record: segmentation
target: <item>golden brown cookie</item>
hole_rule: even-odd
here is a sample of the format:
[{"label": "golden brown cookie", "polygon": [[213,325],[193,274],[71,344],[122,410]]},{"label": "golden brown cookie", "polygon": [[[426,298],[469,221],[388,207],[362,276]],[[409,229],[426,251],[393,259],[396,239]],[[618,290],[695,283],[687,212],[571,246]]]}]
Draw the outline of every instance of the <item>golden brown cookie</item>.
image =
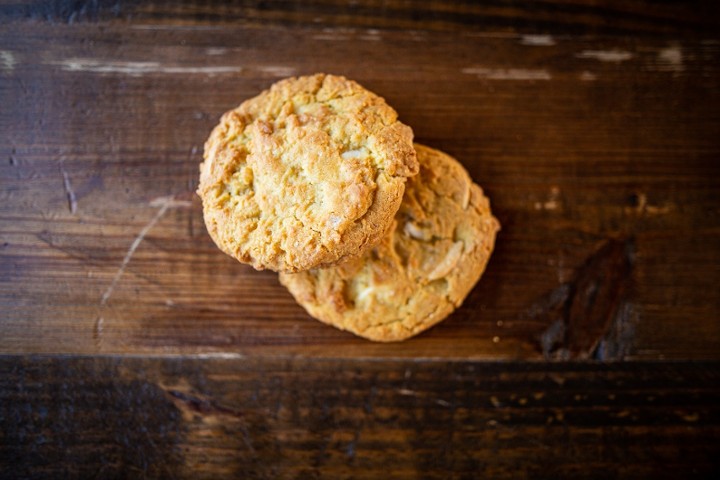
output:
[{"label": "golden brown cookie", "polygon": [[412,130],[397,120],[397,114],[382,98],[341,76],[318,74],[284,80],[225,114],[206,142],[198,192],[202,199],[206,226],[215,243],[228,254],[259,269],[294,272],[331,264],[350,256],[357,256],[379,241],[392,221],[402,199],[406,178],[417,173],[418,167],[412,140]]},{"label": "golden brown cookie", "polygon": [[415,144],[421,172],[408,181],[404,198],[392,228],[380,243],[363,256],[326,269],[319,269],[293,274],[280,274],[280,281],[312,316],[326,323],[369,339],[384,342],[404,340],[425,330],[444,319],[461,304],[482,274],[492,251],[499,223],[491,214],[489,202],[478,185],[474,184],[465,169],[453,158],[437,150]]}]

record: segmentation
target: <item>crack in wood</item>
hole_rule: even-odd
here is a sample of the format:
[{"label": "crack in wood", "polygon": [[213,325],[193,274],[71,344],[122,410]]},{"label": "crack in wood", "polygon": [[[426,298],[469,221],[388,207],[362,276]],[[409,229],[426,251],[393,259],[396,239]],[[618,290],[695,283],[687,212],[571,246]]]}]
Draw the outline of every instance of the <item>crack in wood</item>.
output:
[{"label": "crack in wood", "polygon": [[174,399],[179,400],[184,408],[203,415],[214,414],[225,415],[237,418],[244,418],[241,412],[222,406],[211,400],[173,389],[166,390],[167,394]]},{"label": "crack in wood", "polygon": [[[196,394],[192,394],[173,388],[167,388],[161,385],[161,387],[180,410],[185,412],[189,412],[193,415],[198,415],[202,419],[202,423],[208,423],[214,425],[218,424],[223,425],[230,422],[237,426],[241,434],[243,445],[254,455],[256,452],[252,441],[252,437],[248,428],[246,419],[242,412],[219,404],[211,399]],[[210,417],[222,417],[221,422],[212,421]]]},{"label": "crack in wood", "polygon": [[68,202],[68,207],[71,214],[75,214],[77,210],[77,198],[75,193],[72,187],[69,176],[66,170],[62,161],[60,163],[60,169],[63,179],[63,183]]}]

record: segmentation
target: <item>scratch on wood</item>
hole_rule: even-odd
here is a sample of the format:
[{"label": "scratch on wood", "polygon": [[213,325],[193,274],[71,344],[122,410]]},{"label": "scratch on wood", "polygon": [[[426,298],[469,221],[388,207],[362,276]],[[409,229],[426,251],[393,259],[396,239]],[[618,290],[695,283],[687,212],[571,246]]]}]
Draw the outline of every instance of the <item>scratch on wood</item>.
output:
[{"label": "scratch on wood", "polygon": [[104,321],[104,317],[98,317],[95,322],[93,333],[93,337],[95,341],[96,346],[99,346],[102,340]]},{"label": "scratch on wood", "polygon": [[412,390],[401,388],[403,389],[398,389],[397,391],[400,395],[407,396],[417,396],[417,392],[416,392]]},{"label": "scratch on wood", "polygon": [[383,39],[382,38],[380,30],[374,29],[367,29],[366,31],[365,29],[365,34],[360,36],[359,38],[363,40],[370,41],[380,41]]},{"label": "scratch on wood", "polygon": [[661,206],[656,205],[652,205],[648,203],[647,195],[644,193],[640,193],[632,195],[632,200],[633,206],[624,208],[626,213],[633,213],[637,215],[663,215],[669,213],[673,208],[673,206],[669,204],[665,204]]},{"label": "scratch on wood", "polygon": [[72,58],[56,62],[50,62],[50,64],[60,66],[62,70],[73,72],[108,73],[120,73],[132,76],[140,76],[151,73],[176,74],[210,74],[239,73],[245,70],[239,66],[215,66],[197,67],[171,66],[163,65],[158,62],[145,62],[111,61],[83,58]]},{"label": "scratch on wood", "polygon": [[659,71],[666,71],[678,73],[684,71],[684,67],[683,54],[681,48],[674,44],[673,46],[659,50],[658,55],[657,64],[655,69]]},{"label": "scratch on wood", "polygon": [[522,35],[520,41],[521,45],[536,46],[552,46],[557,45],[553,37],[549,35]]},{"label": "scratch on wood", "polygon": [[535,202],[534,205],[535,210],[549,210],[547,211],[557,210],[561,206],[560,199],[560,189],[556,186],[552,186],[550,192],[549,196],[547,200],[543,202]]},{"label": "scratch on wood", "polygon": [[68,205],[69,209],[72,214],[76,213],[77,207],[77,200],[76,195],[72,187],[69,176],[61,161],[60,166],[61,173],[63,177],[64,187],[68,201]]},{"label": "scratch on wood", "polygon": [[177,199],[177,196],[173,195],[168,196],[158,197],[149,201],[149,206],[162,208],[167,206],[168,208],[175,207],[188,207],[192,205],[192,202],[188,200],[183,200]]},{"label": "scratch on wood", "polygon": [[0,59],[2,63],[3,68],[9,71],[13,71],[15,66],[17,62],[13,53],[9,51],[5,50],[0,50]]},{"label": "scratch on wood", "polygon": [[221,55],[225,54],[228,50],[227,48],[221,47],[210,47],[206,49],[206,54],[209,55]]},{"label": "scratch on wood", "polygon": [[243,354],[232,352],[208,352],[206,353],[200,353],[193,355],[189,355],[194,358],[203,359],[212,359],[233,360],[238,360],[247,358]]},{"label": "scratch on wood", "polygon": [[217,25],[180,25],[175,23],[166,25],[158,24],[131,25],[128,27],[132,30],[147,30],[151,31],[160,30],[185,31],[213,31],[222,29],[224,27]]},{"label": "scratch on wood", "polygon": [[122,276],[134,253],[149,231],[154,227],[170,206],[169,202],[161,206],[158,211],[148,224],[144,227],[133,241],[124,258],[111,283],[104,293],[101,299],[101,306],[106,305],[119,280]]},{"label": "scratch on wood", "polygon": [[123,274],[133,255],[145,237],[163,216],[170,207],[187,207],[192,203],[184,200],[176,200],[174,196],[158,197],[150,202],[150,207],[159,207],[158,211],[139,233],[130,246],[124,258],[111,283],[103,295],[100,303],[101,307],[106,305],[116,286]]},{"label": "scratch on wood", "polygon": [[296,74],[296,69],[291,67],[279,66],[260,66],[256,67],[259,72],[270,75],[280,77],[286,77],[291,76]]},{"label": "scratch on wood", "polygon": [[631,52],[619,50],[610,50],[606,51],[602,50],[585,50],[575,55],[577,58],[590,59],[594,59],[603,62],[608,62],[617,63],[626,61],[632,59],[634,55]]},{"label": "scratch on wood", "polygon": [[499,69],[480,67],[470,67],[460,70],[463,74],[474,75],[481,79],[496,80],[550,80],[553,78],[548,71],[537,69],[521,69],[515,68],[503,69]]},{"label": "scratch on wood", "polygon": [[343,41],[348,40],[348,37],[334,34],[318,34],[311,37],[315,40],[328,41]]},{"label": "scratch on wood", "polygon": [[345,41],[353,39],[356,32],[355,28],[343,28],[327,27],[322,29],[320,34],[313,35],[312,38],[316,40],[327,41]]}]

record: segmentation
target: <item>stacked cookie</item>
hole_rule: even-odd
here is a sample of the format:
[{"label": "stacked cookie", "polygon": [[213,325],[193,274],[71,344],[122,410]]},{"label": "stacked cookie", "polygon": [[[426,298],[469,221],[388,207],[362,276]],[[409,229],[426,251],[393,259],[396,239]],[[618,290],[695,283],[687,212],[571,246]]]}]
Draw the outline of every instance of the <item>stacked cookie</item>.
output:
[{"label": "stacked cookie", "polygon": [[499,225],[491,213],[488,200],[457,161],[442,152],[413,143],[412,129],[397,120],[397,114],[383,99],[344,77],[319,74],[311,76],[285,79],[224,115],[207,140],[198,193],[202,199],[206,228],[220,249],[243,263],[280,272],[280,280],[300,304],[316,319],[375,341],[397,341],[406,339],[441,321],[460,305],[482,274],[492,250]]}]

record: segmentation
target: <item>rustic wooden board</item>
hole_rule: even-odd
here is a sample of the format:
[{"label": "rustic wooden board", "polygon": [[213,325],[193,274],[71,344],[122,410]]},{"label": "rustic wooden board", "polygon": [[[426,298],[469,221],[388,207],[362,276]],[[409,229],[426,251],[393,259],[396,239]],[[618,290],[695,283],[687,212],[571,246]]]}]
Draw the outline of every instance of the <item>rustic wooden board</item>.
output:
[{"label": "rustic wooden board", "polygon": [[67,358],[0,357],[0,478],[295,478],[299,479],[452,478],[712,478],[719,472],[720,430],[720,364],[642,362],[603,364],[492,363],[393,361],[358,362],[349,360],[240,358],[228,359]]},{"label": "rustic wooden board", "polygon": [[[535,31],[557,30],[556,34],[515,33],[489,21],[487,30],[459,21],[468,7],[448,7],[456,29],[433,19],[445,8],[435,3],[416,19],[383,29],[399,12],[346,18],[331,8],[315,25],[303,14],[281,9],[257,21],[249,7],[230,7],[228,15],[247,15],[246,23],[204,18],[202,5],[170,6],[152,3],[111,9],[58,7],[41,14],[31,7],[4,6],[5,21],[0,32],[3,143],[0,147],[0,259],[1,351],[51,353],[171,353],[236,352],[269,355],[536,359],[556,357],[716,359],[720,344],[720,195],[720,89],[718,72],[720,49],[713,20],[675,5],[651,8],[646,15],[610,11],[627,21],[619,32],[602,28],[603,11],[590,8],[582,35],[567,25],[571,12]],[[376,345],[312,321],[268,272],[255,272],[220,253],[206,234],[195,189],[204,140],[220,114],[284,76],[318,71],[346,74],[385,97],[415,131],[417,140],[454,154],[485,189],[503,228],[486,274],[460,310],[434,330],[402,345]],[[471,14],[478,20],[495,18],[481,9]]]},{"label": "rustic wooden board", "polygon": [[[720,272],[720,8],[718,2],[565,0],[469,2],[341,2],[333,0],[259,2],[67,1],[0,2],[0,478],[711,478],[719,476]],[[385,97],[415,131],[417,140],[454,154],[486,191],[503,226],[487,272],[460,310],[429,332],[402,344],[380,345],[331,329],[309,318],[269,272],[256,272],[223,255],[208,238],[194,191],[205,138],[221,113],[285,76],[321,71],[348,75]],[[543,361],[591,358],[612,363]]]}]

